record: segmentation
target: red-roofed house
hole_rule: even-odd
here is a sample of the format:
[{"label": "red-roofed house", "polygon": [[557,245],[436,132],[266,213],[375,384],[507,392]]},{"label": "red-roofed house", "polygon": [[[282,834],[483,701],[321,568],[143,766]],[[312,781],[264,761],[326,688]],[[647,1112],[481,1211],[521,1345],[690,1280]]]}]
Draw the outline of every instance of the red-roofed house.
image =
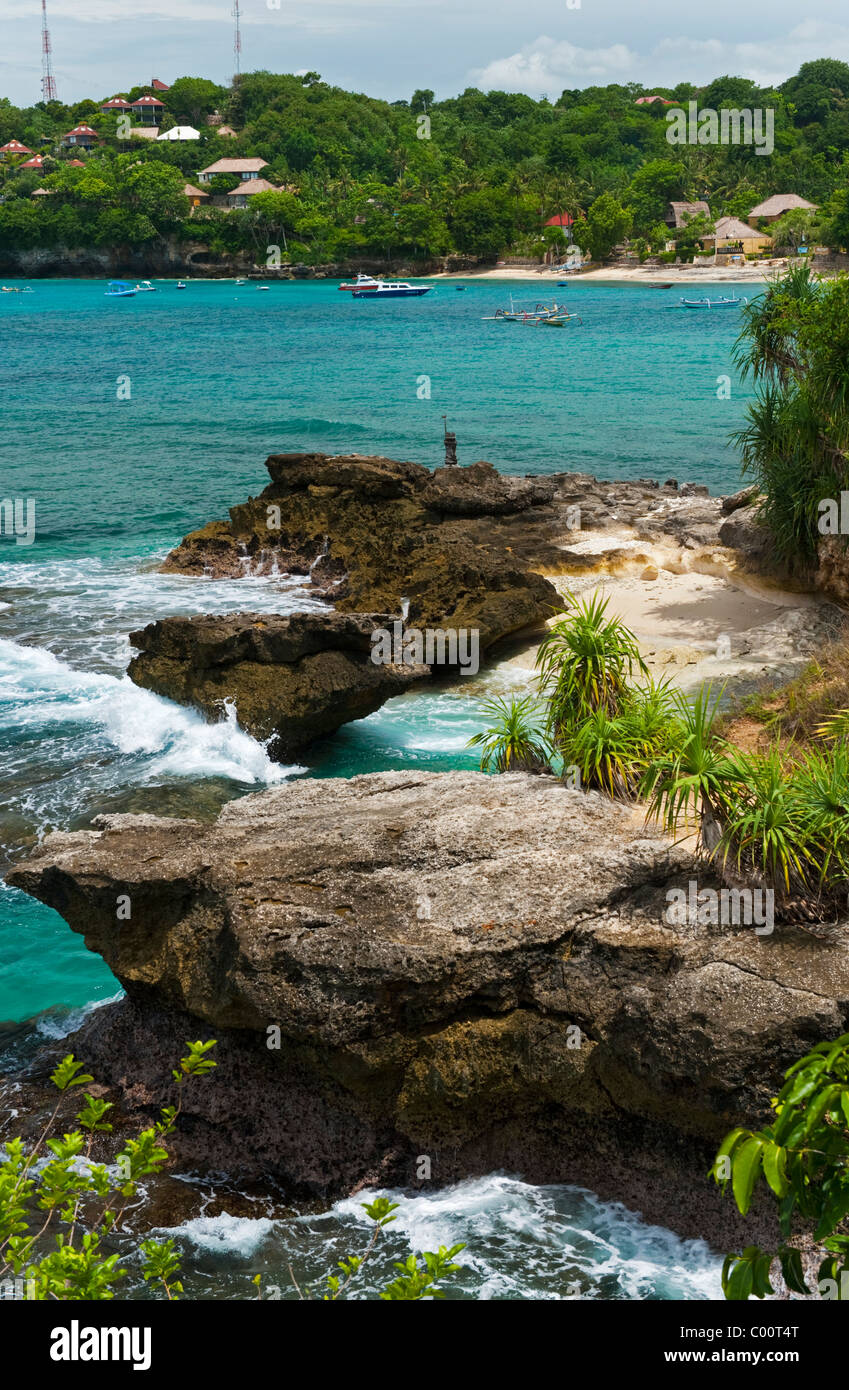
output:
[{"label": "red-roofed house", "polygon": [[156,91],[166,91],[170,90],[169,85],[162,82],[157,78],[153,77],[150,85]]},{"label": "red-roofed house", "polygon": [[42,155],[36,155],[29,160],[20,165],[18,169],[33,169],[42,170],[44,161]]},{"label": "red-roofed house", "polygon": [[159,99],[149,95],[145,95],[133,102],[131,108],[134,115],[142,121],[148,124],[156,124],[164,111],[164,105]]},{"label": "red-roofed house", "polygon": [[659,101],[664,104],[671,105],[677,105],[678,103],[672,99],[668,99],[664,98],[658,94],[640,97],[635,100],[635,104],[651,104]]},{"label": "red-roofed house", "polygon": [[100,109],[103,114],[119,114],[122,112],[130,112],[132,108],[130,103],[124,99],[119,97],[114,97],[101,105]]},{"label": "red-roofed house", "polygon": [[67,147],[72,146],[80,146],[88,149],[100,139],[98,133],[90,126],[86,124],[79,124],[62,138],[62,144]]},{"label": "red-roofed house", "polygon": [[84,168],[85,166],[83,162],[76,158],[68,162],[68,167]]},{"label": "red-roofed house", "polygon": [[31,154],[34,152],[17,140],[14,139],[9,141],[0,148],[0,155],[4,159],[15,157],[24,154]]},{"label": "red-roofed house", "polygon": [[548,219],[545,224],[547,226],[558,227],[563,229],[572,227],[574,219],[568,212],[561,212]]}]

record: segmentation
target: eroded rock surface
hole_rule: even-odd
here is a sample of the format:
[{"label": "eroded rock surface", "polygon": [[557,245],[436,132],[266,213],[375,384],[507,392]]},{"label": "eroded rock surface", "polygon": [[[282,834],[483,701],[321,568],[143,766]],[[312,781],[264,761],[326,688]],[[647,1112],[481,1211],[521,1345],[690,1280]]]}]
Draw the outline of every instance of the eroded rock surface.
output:
[{"label": "eroded rock surface", "polygon": [[[553,779],[519,775],[384,773],[351,779],[295,782],[226,805],[215,824],[129,816],[101,817],[93,830],[56,834],[10,875],[10,882],[53,906],[110,965],[129,999],[96,1012],[69,1045],[99,1078],[120,1089],[124,1104],[145,1111],[168,1100],[169,1066],[187,1036],[218,1037],[220,1066],[211,1080],[188,1093],[178,1145],[182,1159],[234,1171],[273,1173],[298,1188],[332,1195],[369,1180],[413,1183],[417,1155],[430,1155],[436,1182],[506,1167],[536,1181],[578,1181],[638,1205],[652,1217],[706,1236],[727,1218],[703,1178],[711,1148],[733,1124],[761,1122],[784,1069],[816,1041],[846,1031],[849,1014],[849,950],[788,926],[758,937],[751,926],[697,929],[665,921],[668,888],[711,881],[687,850],[644,828],[641,811],[563,787]],[[115,905],[127,893],[132,918],[118,921]]]},{"label": "eroded rock surface", "polygon": [[128,673],[137,684],[176,701],[196,705],[212,718],[222,718],[228,701],[235,705],[241,726],[268,745],[270,755],[281,760],[291,756],[319,736],[332,733],[344,723],[367,716],[415,680],[429,675],[428,667],[373,663],[371,633],[393,622],[389,615],[325,613],[284,616],[254,613],[166,618],[130,635],[130,641],[141,653],[131,661]]},{"label": "eroded rock surface", "polygon": [[377,457],[289,454],[272,456],[265,462],[272,481],[259,497],[230,509],[230,523],[216,522],[188,536],[166,559],[164,569],[237,578],[243,574],[282,571],[303,575],[340,610],[400,613],[402,598],[407,600],[411,625],[478,629],[483,650],[502,637],[543,622],[560,603],[557,593],[541,574],[528,570],[491,521],[531,510],[553,496],[553,482],[510,478],[486,464],[432,472],[419,465]]}]

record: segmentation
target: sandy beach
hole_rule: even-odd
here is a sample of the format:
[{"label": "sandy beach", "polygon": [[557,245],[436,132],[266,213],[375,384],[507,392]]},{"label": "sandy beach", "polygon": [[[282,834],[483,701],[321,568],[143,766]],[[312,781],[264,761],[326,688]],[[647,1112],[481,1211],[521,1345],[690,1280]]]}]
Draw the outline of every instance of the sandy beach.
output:
[{"label": "sandy beach", "polygon": [[673,285],[703,282],[712,284],[720,282],[747,283],[764,283],[787,268],[788,260],[776,258],[767,262],[747,264],[740,268],[709,265],[602,267],[575,273],[548,266],[498,266],[483,270],[474,270],[428,277],[467,280],[471,278],[512,281],[521,280],[549,284],[565,279],[571,283],[600,282],[615,284],[634,284],[669,283]]}]

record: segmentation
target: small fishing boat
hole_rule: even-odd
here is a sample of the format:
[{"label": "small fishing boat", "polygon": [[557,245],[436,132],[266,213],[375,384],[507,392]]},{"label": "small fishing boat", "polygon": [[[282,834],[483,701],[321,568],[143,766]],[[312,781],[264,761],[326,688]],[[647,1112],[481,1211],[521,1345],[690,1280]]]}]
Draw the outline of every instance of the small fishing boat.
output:
[{"label": "small fishing boat", "polygon": [[136,285],[136,292],[155,292],[156,288],[149,280],[145,280]]},{"label": "small fishing boat", "polygon": [[566,322],[574,320],[583,323],[579,315],[569,312],[565,305],[559,305],[555,302],[549,305],[538,301],[532,309],[515,305],[511,296],[509,309],[498,308],[493,316],[484,316],[483,321],[512,322],[528,325],[548,325],[562,327]]},{"label": "small fishing boat", "polygon": [[652,282],[654,283],[649,283],[645,286],[647,289],[666,290],[673,288],[672,282]]},{"label": "small fishing boat", "polygon": [[348,282],[342,282],[338,287],[339,290],[352,292],[360,290],[373,289],[377,289],[382,282],[373,276],[361,273],[356,276],[356,281],[352,283]]},{"label": "small fishing boat", "polygon": [[179,290],[180,289],[186,289],[187,287],[185,283],[181,279],[177,284],[175,288]]},{"label": "small fishing boat", "polygon": [[246,277],[239,277],[234,281],[237,286],[246,284],[247,282]]},{"label": "small fishing boat", "polygon": [[124,281],[110,281],[104,297],[134,297],[137,292],[137,288]]},{"label": "small fishing boat", "polygon": [[459,286],[455,286],[455,290],[458,292],[465,292],[467,287],[462,285],[457,285]]},{"label": "small fishing boat", "polygon": [[740,296],[724,296],[712,300],[706,297],[696,300],[689,300],[682,297],[680,302],[683,307],[702,309],[725,308],[748,303],[748,298]]},{"label": "small fishing boat", "polygon": [[378,284],[376,288],[354,289],[352,297],[356,299],[379,299],[420,297],[430,292],[433,287],[427,286],[413,286],[406,282],[383,281]]},{"label": "small fishing boat", "polygon": [[257,287],[259,292],[268,292],[271,288],[267,285],[261,285]]}]

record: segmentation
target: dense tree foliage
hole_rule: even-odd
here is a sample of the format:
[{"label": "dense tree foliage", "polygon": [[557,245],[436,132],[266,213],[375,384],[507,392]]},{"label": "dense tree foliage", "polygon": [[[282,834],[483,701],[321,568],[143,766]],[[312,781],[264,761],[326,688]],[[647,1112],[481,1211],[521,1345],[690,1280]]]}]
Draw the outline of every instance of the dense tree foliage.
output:
[{"label": "dense tree foliage", "polygon": [[[46,157],[43,170],[25,171],[13,159],[0,166],[0,245],[22,248],[35,246],[142,245],[164,236],[205,241],[213,250],[256,249],[272,228],[290,259],[428,259],[451,251],[490,258],[504,252],[537,255],[564,238],[545,224],[555,213],[568,212],[576,221],[579,245],[601,257],[628,234],[643,248],[661,249],[668,202],[708,199],[714,219],[726,214],[746,217],[754,204],[775,192],[796,192],[821,207],[819,233],[837,247],[849,242],[849,64],[823,58],[806,64],[778,89],[760,88],[748,79],[724,75],[699,91],[686,82],[659,93],[679,103],[697,100],[700,107],[773,108],[776,149],[766,158],[749,145],[671,145],[663,102],[637,104],[645,90],[635,83],[564,91],[557,101],[473,88],[443,102],[421,87],[406,101],[388,103],[328,85],[315,72],[297,76],[260,71],[246,75],[229,91],[202,77],[182,76],[164,94],[163,128],[190,123],[202,132],[199,141],[185,143],[119,138],[115,116],[101,113],[101,98],[66,106],[54,101],[19,110],[0,98],[0,145],[15,137]],[[191,216],[181,186],[218,157],[260,156],[269,163],[263,174],[296,201],[237,209],[203,208]],[[89,153],[61,146],[62,136],[82,119],[100,133],[102,142]],[[236,138],[220,136],[207,118],[222,119],[238,132]],[[211,192],[226,193],[235,181],[222,175]],[[130,100],[151,90],[141,87],[124,94]],[[82,157],[84,170],[69,167],[74,157]],[[31,198],[40,185],[52,196]],[[693,247],[691,236],[683,238],[685,254]]]},{"label": "dense tree foliage", "polygon": [[776,555],[790,567],[803,571],[815,564],[822,537],[833,536],[835,544],[846,546],[845,533],[831,515],[849,489],[849,281],[845,275],[824,283],[812,276],[807,265],[798,265],[743,310],[743,328],[736,347],[737,366],[755,382],[756,398],[747,410],[747,424],[735,437],[741,449],[744,469],[755,479],[761,494],[761,517],[772,533]]}]

